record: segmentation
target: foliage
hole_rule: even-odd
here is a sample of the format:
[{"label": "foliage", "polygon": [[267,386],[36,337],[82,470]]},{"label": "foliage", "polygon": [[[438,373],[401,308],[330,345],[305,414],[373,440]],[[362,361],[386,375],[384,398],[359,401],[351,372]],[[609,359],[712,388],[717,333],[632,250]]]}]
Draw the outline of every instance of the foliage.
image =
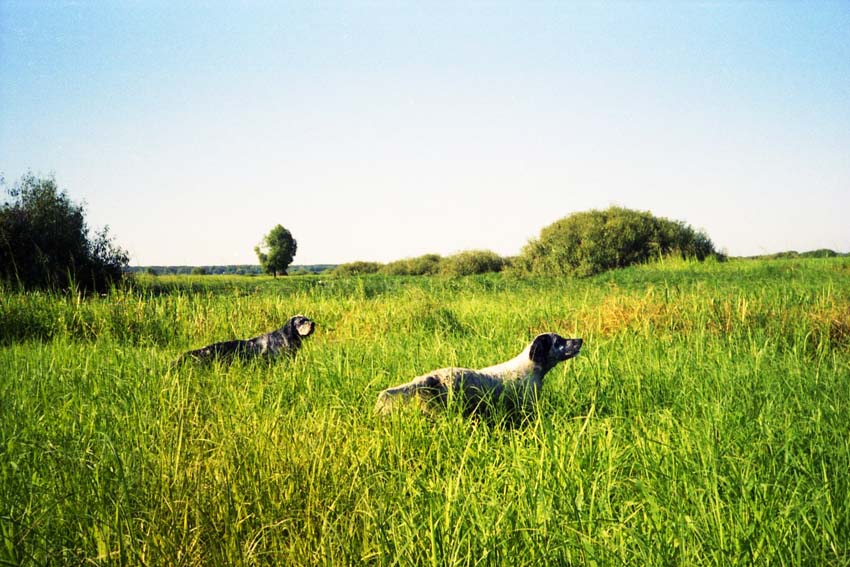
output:
[{"label": "foliage", "polygon": [[507,261],[494,252],[486,250],[469,250],[445,258],[435,254],[426,254],[418,257],[404,259],[384,264],[374,262],[358,261],[339,265],[331,271],[331,275],[340,276],[379,274],[391,276],[414,276],[427,275],[464,276],[500,272],[507,265]]},{"label": "foliage", "polygon": [[373,274],[378,273],[381,268],[381,264],[376,262],[362,261],[356,261],[348,263],[340,264],[331,270],[330,274],[334,276],[353,276]]},{"label": "foliage", "polygon": [[[13,291],[0,297],[0,563],[11,565],[512,565],[847,565],[850,561],[850,452],[846,425],[850,416],[850,260],[843,258],[705,262],[669,258],[585,279],[534,277],[404,278],[138,277],[135,286],[84,299],[65,295]],[[486,366],[517,354],[537,332],[552,330],[587,339],[581,355],[548,374],[535,419],[519,429],[467,421],[453,414],[424,417],[411,410],[380,419],[371,412],[377,391],[442,365]],[[320,326],[294,359],[196,369],[170,367],[176,353],[214,341],[249,336],[275,328],[295,311],[309,314]],[[158,295],[141,284],[174,287]]]},{"label": "foliage", "polygon": [[702,260],[711,255],[716,255],[715,248],[708,236],[679,221],[656,217],[649,213],[618,207],[612,207],[605,210],[594,210],[572,214],[542,229],[540,237],[527,243],[515,265],[519,273],[581,276],[589,276],[609,270],[647,262],[669,255],[675,255]]},{"label": "foliage", "polygon": [[413,258],[408,258],[391,262],[381,267],[379,271],[383,274],[388,275],[433,275],[439,273],[442,260],[441,256],[437,254],[426,254],[421,256]]},{"label": "foliage", "polygon": [[215,275],[230,274],[246,275],[263,273],[262,267],[258,265],[224,265],[194,266],[182,265],[168,266],[154,265],[152,266],[130,266],[129,271],[137,274],[148,273],[152,272],[158,275],[165,275],[172,274],[177,275],[184,274],[192,274],[196,268],[203,268],[207,274]]},{"label": "foliage", "polygon": [[494,252],[487,250],[471,250],[458,253],[443,259],[440,266],[440,274],[450,276],[462,276],[480,274],[495,272],[500,272],[505,266],[505,260],[500,256]]},{"label": "foliage", "polygon": [[287,270],[293,260],[297,250],[297,242],[293,237],[289,230],[278,224],[265,236],[261,244],[255,248],[255,252],[264,271],[276,277],[278,273],[285,275],[287,274]]},{"label": "foliage", "polygon": [[[240,264],[232,265],[210,265],[202,266],[208,275],[259,275],[264,273],[261,265]],[[150,269],[159,275],[168,274],[191,274],[193,269],[199,266],[188,266],[184,265],[172,266],[131,266],[127,269],[133,273],[147,273]],[[289,273],[314,274],[318,274],[334,267],[334,265],[322,264],[314,265],[290,265],[288,269]]]},{"label": "foliage", "polygon": [[75,287],[81,291],[104,291],[121,280],[129,259],[127,252],[116,246],[109,235],[107,226],[90,238],[83,205],[73,203],[64,190],[60,191],[53,177],[42,179],[28,172],[7,192],[9,199],[0,206],[0,279],[17,283],[25,288],[48,288]]},{"label": "foliage", "polygon": [[807,258],[829,258],[850,256],[850,253],[845,253],[843,254],[830,249],[818,249],[800,253],[794,250],[779,252],[762,256],[758,256],[755,258],[772,259],[784,259]]},{"label": "foliage", "polygon": [[849,254],[841,254],[833,250],[829,249],[819,249],[800,253],[799,256],[803,258],[831,258],[843,256],[847,256]]}]

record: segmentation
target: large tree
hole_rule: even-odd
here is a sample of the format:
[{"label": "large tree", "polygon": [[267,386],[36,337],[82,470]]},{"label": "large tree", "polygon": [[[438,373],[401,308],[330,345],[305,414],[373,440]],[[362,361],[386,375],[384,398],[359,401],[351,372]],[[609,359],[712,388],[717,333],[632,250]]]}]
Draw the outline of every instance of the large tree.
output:
[{"label": "large tree", "polygon": [[0,279],[18,284],[25,288],[56,288],[75,287],[82,292],[103,291],[121,279],[129,261],[128,253],[112,243],[107,227],[90,238],[83,205],[73,203],[65,191],[59,189],[53,177],[42,179],[28,172],[14,186],[6,189],[7,197],[0,205]]},{"label": "large tree", "polygon": [[277,225],[264,237],[260,245],[254,248],[264,271],[277,277],[278,273],[286,275],[288,267],[292,262],[297,250],[297,243],[290,232],[281,225]]}]

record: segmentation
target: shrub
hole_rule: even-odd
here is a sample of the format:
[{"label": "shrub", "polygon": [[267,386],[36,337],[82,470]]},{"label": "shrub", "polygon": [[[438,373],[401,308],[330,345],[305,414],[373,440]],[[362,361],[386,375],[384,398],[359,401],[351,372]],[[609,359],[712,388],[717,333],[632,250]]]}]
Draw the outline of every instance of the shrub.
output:
[{"label": "shrub", "polygon": [[801,253],[799,257],[806,258],[830,258],[839,257],[843,255],[831,249],[818,249],[810,251]]},{"label": "shrub", "polygon": [[7,189],[8,199],[0,205],[0,279],[17,283],[25,288],[47,288],[74,287],[83,292],[104,291],[122,279],[129,261],[127,252],[116,246],[108,235],[108,226],[90,238],[83,206],[72,202],[65,191],[60,191],[54,178],[41,179],[28,172],[12,188]]},{"label": "shrub", "polygon": [[330,273],[331,275],[338,276],[349,276],[373,274],[378,272],[381,268],[381,264],[376,262],[358,261],[337,265]]},{"label": "shrub", "polygon": [[441,275],[456,276],[473,275],[494,272],[500,272],[506,266],[506,261],[500,256],[494,252],[487,250],[472,250],[462,252],[448,257],[443,260],[440,266],[440,271]]},{"label": "shrub", "polygon": [[620,268],[669,255],[675,255],[702,260],[716,252],[713,244],[707,235],[694,229],[682,222],[656,217],[648,212],[636,211],[619,207],[612,207],[605,210],[594,210],[572,214],[542,229],[540,238],[530,241],[516,260],[516,270],[522,273],[588,276],[612,269]]},{"label": "shrub", "polygon": [[442,260],[441,256],[437,254],[426,254],[418,257],[399,260],[391,262],[381,267],[380,272],[387,275],[433,275],[439,273]]}]

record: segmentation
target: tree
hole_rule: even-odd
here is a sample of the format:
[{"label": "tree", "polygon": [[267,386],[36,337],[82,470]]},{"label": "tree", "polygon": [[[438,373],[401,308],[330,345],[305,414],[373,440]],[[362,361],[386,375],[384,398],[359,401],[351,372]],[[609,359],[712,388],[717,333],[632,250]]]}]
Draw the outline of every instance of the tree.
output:
[{"label": "tree", "polygon": [[28,172],[12,187],[6,189],[7,200],[0,204],[0,279],[17,283],[25,288],[42,288],[75,287],[82,292],[103,291],[121,280],[129,260],[127,252],[116,246],[110,237],[107,226],[90,238],[83,205],[74,204],[64,190],[60,191],[53,177],[41,179]]},{"label": "tree", "polygon": [[276,278],[278,273],[286,275],[288,267],[292,262],[297,250],[297,243],[290,232],[281,225],[276,225],[264,238],[260,245],[254,248],[264,272],[273,274]]},{"label": "tree", "polygon": [[605,210],[594,210],[572,214],[542,229],[540,238],[529,242],[516,262],[516,270],[526,273],[589,276],[611,269],[621,268],[674,254],[684,257],[701,259],[718,254],[708,236],[679,221],[656,217],[648,212],[637,211],[619,207],[611,207]]}]

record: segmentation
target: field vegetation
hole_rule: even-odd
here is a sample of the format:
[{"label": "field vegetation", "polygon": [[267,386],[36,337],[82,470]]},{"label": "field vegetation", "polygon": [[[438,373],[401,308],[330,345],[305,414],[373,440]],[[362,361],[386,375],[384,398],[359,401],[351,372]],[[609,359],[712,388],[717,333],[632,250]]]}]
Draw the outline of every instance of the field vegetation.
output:
[{"label": "field vegetation", "polygon": [[[0,296],[0,565],[850,565],[850,258],[784,260],[665,261],[578,279],[493,274],[473,277],[322,276],[272,277],[137,276],[132,286],[92,297],[5,288]],[[381,419],[371,411],[378,391],[439,366],[486,366],[513,356],[543,330],[586,339],[582,354],[549,373],[534,419],[519,427],[467,420],[454,413],[429,417],[406,410]],[[203,367],[170,365],[180,352],[209,343],[273,330],[297,312],[315,319],[318,328],[294,359]]]}]

